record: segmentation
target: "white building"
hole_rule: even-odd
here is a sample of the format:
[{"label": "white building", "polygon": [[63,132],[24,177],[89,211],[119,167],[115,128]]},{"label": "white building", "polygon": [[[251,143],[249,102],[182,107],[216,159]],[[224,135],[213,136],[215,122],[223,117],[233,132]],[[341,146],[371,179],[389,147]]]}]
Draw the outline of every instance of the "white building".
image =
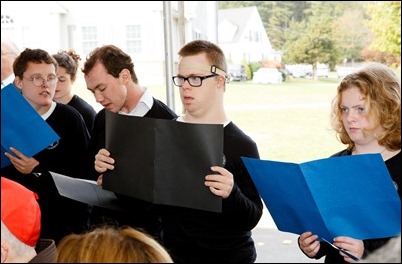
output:
[{"label": "white building", "polygon": [[92,2],[86,1],[1,1],[1,38],[10,38],[16,42],[21,49],[28,48],[43,48],[52,54],[61,49],[66,50],[72,48],[81,56],[83,63],[88,53],[96,47],[106,44],[113,44],[119,47],[132,56],[140,83],[145,85],[158,84],[165,84],[175,67],[177,60],[177,52],[182,45],[194,39],[206,39],[219,44],[230,63],[240,64],[244,61],[251,62],[266,60],[280,61],[280,55],[273,50],[256,6],[250,7],[218,10],[216,1],[157,1],[151,2],[139,1],[135,2],[115,1]]},{"label": "white building", "polygon": [[[135,69],[141,83],[148,84],[164,84],[166,70],[165,59],[168,52],[173,62],[177,60],[177,52],[183,44],[194,39],[206,39],[217,43],[217,1],[158,1],[152,2],[138,1],[134,2],[116,1],[91,2],[83,1],[1,1],[1,38],[10,38],[16,42],[21,49],[27,48],[43,48],[52,54],[61,49],[74,49],[84,61],[87,54],[96,47],[106,44],[113,44],[121,48],[132,56],[135,65]],[[165,38],[169,45],[170,51],[165,51]],[[164,18],[164,14],[171,15],[171,20]],[[172,29],[165,34],[168,28]]]},{"label": "white building", "polygon": [[280,61],[281,59],[273,49],[256,6],[249,7],[226,9],[219,10],[219,19],[218,30],[219,34],[218,41],[220,46],[224,51],[228,61],[234,64],[241,64],[245,60],[247,63],[266,60],[276,61]]}]

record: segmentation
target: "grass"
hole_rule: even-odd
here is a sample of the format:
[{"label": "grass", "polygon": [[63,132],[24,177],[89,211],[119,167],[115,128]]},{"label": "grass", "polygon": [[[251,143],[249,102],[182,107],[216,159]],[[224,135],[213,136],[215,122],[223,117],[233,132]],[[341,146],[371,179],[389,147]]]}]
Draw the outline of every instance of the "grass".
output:
[{"label": "grass", "polygon": [[[339,82],[337,78],[324,78],[317,81],[310,79],[291,79],[281,84],[253,84],[249,81],[245,82],[234,82],[227,84],[225,98],[225,105],[228,116],[235,123],[246,133],[255,140],[258,146],[261,159],[295,162],[304,162],[327,157],[345,147],[336,138],[329,124],[330,104],[336,93],[336,88]],[[161,85],[148,85],[154,96],[166,103],[166,87]],[[99,110],[100,106],[93,100],[93,95],[86,91],[85,86],[78,85],[77,93]],[[174,87],[175,112],[180,113],[181,109],[178,87]]]},{"label": "grass", "polygon": [[297,79],[278,85],[233,84],[228,86],[226,104],[230,118],[236,123],[257,142],[261,159],[265,159],[294,162],[303,162],[315,159],[324,158],[343,148],[342,144],[337,141],[329,123],[330,105],[336,90],[337,82],[316,81],[303,79]]}]

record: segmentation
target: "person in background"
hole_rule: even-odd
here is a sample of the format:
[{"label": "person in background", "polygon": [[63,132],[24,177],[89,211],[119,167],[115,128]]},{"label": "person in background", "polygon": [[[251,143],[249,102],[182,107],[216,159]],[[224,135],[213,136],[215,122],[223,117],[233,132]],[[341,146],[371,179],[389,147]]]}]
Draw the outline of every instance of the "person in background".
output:
[{"label": "person in background", "polygon": [[[331,115],[332,125],[340,140],[347,148],[331,156],[355,155],[373,153],[380,153],[390,174],[399,197],[401,197],[401,109],[401,86],[400,81],[393,71],[385,65],[378,63],[372,63],[355,73],[349,74],[342,80],[337,89],[337,94],[332,103],[332,110]],[[303,253],[310,258],[318,259],[325,256],[325,263],[341,263],[354,262],[351,258],[333,248],[328,244],[317,240],[318,236],[308,231],[300,235],[298,240],[299,246]],[[345,236],[334,238],[334,245],[344,249],[360,259],[365,257],[369,253],[384,245],[391,238],[360,240]]]},{"label": "person in background", "polygon": [[[89,167],[91,179],[97,180],[100,185],[102,184],[102,174],[108,169],[113,169],[114,161],[109,152],[105,147],[105,112],[108,111],[125,115],[163,119],[173,119],[178,116],[166,105],[161,101],[153,97],[150,90],[140,85],[136,74],[134,70],[134,64],[130,56],[114,45],[107,45],[97,48],[90,53],[84,65],[83,72],[87,87],[94,95],[97,102],[101,104],[104,108],[97,113],[91,135],[91,139],[89,145]],[[121,203],[127,203],[133,211],[125,213],[121,212],[104,210],[100,208],[93,208],[92,218],[93,224],[99,224],[99,220],[102,222],[111,220],[112,222],[116,222],[120,225],[128,225],[137,228],[143,228],[144,230],[160,240],[161,236],[159,215],[155,212],[154,207],[150,203],[137,199],[122,195],[118,195]]]},{"label": "person in background", "polygon": [[19,49],[15,43],[10,40],[6,39],[1,41],[1,88],[3,88],[8,85],[8,84],[13,83],[15,77],[13,71],[13,64],[15,60],[15,58],[20,54]]},{"label": "person in background", "polygon": [[202,124],[221,124],[224,131],[223,166],[211,166],[211,173],[205,176],[205,188],[209,189],[211,194],[222,197],[222,212],[219,213],[174,206],[161,206],[162,225],[164,245],[176,263],[251,263],[255,261],[257,256],[254,242],[252,238],[252,230],[260,220],[263,210],[263,203],[257,190],[241,159],[242,156],[256,158],[260,158],[256,143],[229,119],[224,108],[224,97],[227,75],[227,68],[226,59],[221,49],[213,43],[203,40],[195,40],[184,45],[178,52],[179,56],[178,73],[173,79],[174,84],[179,87],[181,100],[184,107],[183,114],[177,118],[177,122],[182,122]]},{"label": "person in background", "polygon": [[16,182],[3,177],[1,177],[1,263],[54,263],[56,258],[56,250],[55,241],[48,239],[44,239],[40,238],[41,220],[41,212],[40,207],[37,201],[38,196],[33,192]]},{"label": "person in background", "polygon": [[401,263],[401,235],[392,238],[383,246],[382,246],[369,254],[368,254],[366,258],[359,261],[361,263]]},{"label": "person in background", "polygon": [[81,59],[80,57],[74,50],[70,49],[69,51],[65,51],[61,50],[57,54],[53,54],[53,56],[56,60],[58,64],[57,72],[58,80],[55,94],[53,100],[59,103],[66,104],[75,108],[82,116],[85,122],[87,128],[90,133],[96,113],[96,112],[92,106],[87,102],[83,99],[77,95],[73,93],[72,86],[76,79],[78,66]]},{"label": "person in background", "polygon": [[[26,48],[16,59],[13,66],[15,77],[14,82],[26,100],[60,137],[58,141],[31,157],[28,157],[12,146],[4,155],[11,160],[11,164],[1,170],[3,176],[16,181],[40,195],[47,195],[40,182],[43,182],[41,176],[47,177],[49,171],[76,178],[85,178],[87,165],[87,148],[89,140],[89,135],[82,117],[77,110],[72,107],[54,102],[53,99],[58,79],[56,74],[58,65],[55,59],[47,52],[41,49],[32,49]],[[46,237],[53,239],[57,242],[62,237],[69,233],[82,231],[87,223],[88,216],[87,207],[82,205],[77,205],[67,200],[61,201],[61,196],[52,198],[39,200],[42,212],[42,234]]]},{"label": "person in background", "polygon": [[60,263],[174,263],[168,253],[154,238],[143,232],[127,226],[122,227],[106,226],[97,227],[92,230],[82,234],[71,234],[62,239],[57,246],[58,250],[56,263]]}]

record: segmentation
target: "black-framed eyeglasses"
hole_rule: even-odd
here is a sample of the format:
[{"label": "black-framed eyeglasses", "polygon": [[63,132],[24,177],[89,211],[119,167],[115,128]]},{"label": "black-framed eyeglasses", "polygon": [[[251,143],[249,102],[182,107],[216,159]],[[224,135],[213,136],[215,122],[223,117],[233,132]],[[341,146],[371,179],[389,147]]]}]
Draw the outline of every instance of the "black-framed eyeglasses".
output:
[{"label": "black-framed eyeglasses", "polygon": [[179,87],[182,87],[186,80],[192,87],[199,87],[202,85],[202,81],[208,78],[218,76],[218,74],[210,74],[212,75],[202,76],[192,76],[188,77],[178,76],[173,76],[172,79],[174,84]]},{"label": "black-framed eyeglasses", "polygon": [[49,85],[53,85],[54,84],[58,81],[58,77],[55,75],[50,75],[45,79],[42,77],[40,76],[28,78],[23,77],[26,79],[32,81],[33,85],[40,87],[44,84],[45,80]]}]

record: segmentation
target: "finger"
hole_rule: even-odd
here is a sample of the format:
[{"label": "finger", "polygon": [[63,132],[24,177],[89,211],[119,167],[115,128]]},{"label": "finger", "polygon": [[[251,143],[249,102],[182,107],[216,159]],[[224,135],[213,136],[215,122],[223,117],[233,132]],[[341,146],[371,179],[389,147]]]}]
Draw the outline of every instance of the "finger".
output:
[{"label": "finger", "polygon": [[210,175],[206,175],[205,178],[206,181],[220,182],[222,183],[229,182],[226,176],[225,178],[223,175],[209,174]]},{"label": "finger", "polygon": [[100,153],[98,153],[95,157],[95,161],[101,162],[109,164],[114,164],[114,162],[115,162],[113,158],[106,156]]},{"label": "finger", "polygon": [[106,149],[102,148],[104,149],[99,150],[98,154],[100,154],[104,156],[108,156],[106,157],[110,156],[110,152]]},{"label": "finger", "polygon": [[100,166],[96,164],[95,163],[95,167],[94,165],[96,171],[99,173],[103,173],[108,169],[102,166]]},{"label": "finger", "polygon": [[12,147],[10,147],[10,149],[14,154],[22,159],[22,158],[26,158],[26,157],[23,153]]},{"label": "finger", "polygon": [[209,187],[210,191],[215,195],[219,196],[223,198],[227,198],[229,195],[229,193],[223,190],[217,189],[213,187]]},{"label": "finger", "polygon": [[103,175],[100,175],[97,180],[97,184],[101,186],[103,182]]},{"label": "finger", "polygon": [[303,240],[310,236],[311,236],[312,233],[308,231],[304,233],[303,232],[300,236],[300,239]]},{"label": "finger", "polygon": [[212,165],[211,170],[218,173],[222,175],[229,173],[225,168],[218,166],[213,166]]},{"label": "finger", "polygon": [[7,152],[5,152],[5,156],[10,159],[11,163],[15,165],[20,165],[18,166],[22,165],[21,159]]},{"label": "finger", "polygon": [[106,171],[107,170],[113,170],[114,168],[114,166],[110,164],[100,161],[96,160],[94,164],[95,166],[95,170],[100,173],[102,173]]}]

